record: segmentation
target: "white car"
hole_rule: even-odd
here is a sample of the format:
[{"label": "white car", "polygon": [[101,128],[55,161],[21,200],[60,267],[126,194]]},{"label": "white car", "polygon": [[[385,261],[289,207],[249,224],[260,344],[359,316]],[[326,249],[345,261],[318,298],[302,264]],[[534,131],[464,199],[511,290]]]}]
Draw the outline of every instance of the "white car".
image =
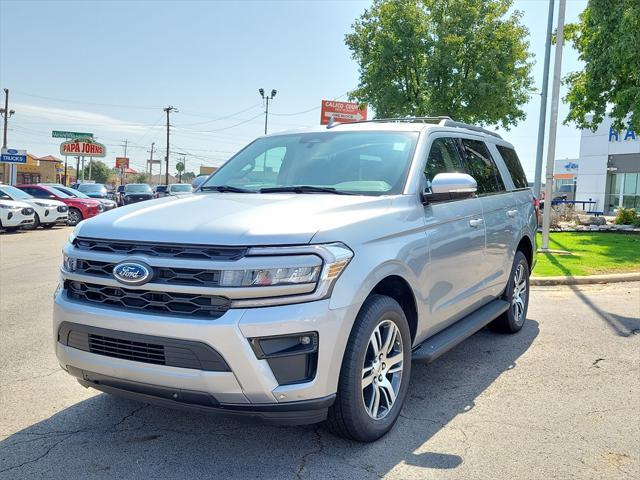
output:
[{"label": "white car", "polygon": [[24,226],[30,225],[34,223],[34,209],[29,204],[0,198],[0,229],[3,229],[7,231],[14,231]]},{"label": "white car", "polygon": [[193,188],[191,184],[185,184],[179,183],[177,184],[170,184],[166,192],[167,195],[188,195],[193,193]]},{"label": "white car", "polygon": [[15,187],[8,185],[0,184],[0,199],[5,200],[11,200],[25,203],[35,211],[34,220],[32,224],[34,229],[41,225],[44,228],[51,228],[58,223],[66,223],[68,216],[68,207],[62,202],[57,200],[36,198],[29,194]]}]

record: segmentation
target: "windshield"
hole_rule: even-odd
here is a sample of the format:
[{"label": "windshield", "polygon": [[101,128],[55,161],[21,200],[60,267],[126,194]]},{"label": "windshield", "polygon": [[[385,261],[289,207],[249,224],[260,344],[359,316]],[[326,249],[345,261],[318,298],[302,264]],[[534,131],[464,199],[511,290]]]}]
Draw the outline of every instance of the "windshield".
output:
[{"label": "windshield", "polygon": [[364,195],[398,194],[402,191],[410,162],[418,137],[417,132],[390,132],[386,131],[348,132],[327,131],[263,137],[249,145],[226,163],[203,184],[202,190],[215,190],[215,186],[230,186],[258,193],[262,188],[277,187],[311,186]]},{"label": "windshield", "polygon": [[74,198],[91,198],[79,191],[68,187],[55,187],[56,189],[61,191]]},{"label": "windshield", "polygon": [[0,188],[0,192],[10,197],[14,200],[23,200],[36,198],[31,195],[15,187],[7,185]]},{"label": "windshield", "polygon": [[128,184],[125,188],[125,192],[140,193],[151,193],[151,189],[149,185],[145,184]]},{"label": "windshield", "polygon": [[174,185],[170,185],[170,191],[173,192],[189,192],[193,191],[191,185],[187,184],[178,184]]},{"label": "windshield", "polygon": [[62,191],[57,188],[49,186],[42,186],[42,188],[43,188],[54,195],[61,198],[72,198],[71,196]]},{"label": "windshield", "polygon": [[77,188],[77,190],[83,192],[102,193],[106,193],[106,188],[101,184],[79,184]]}]

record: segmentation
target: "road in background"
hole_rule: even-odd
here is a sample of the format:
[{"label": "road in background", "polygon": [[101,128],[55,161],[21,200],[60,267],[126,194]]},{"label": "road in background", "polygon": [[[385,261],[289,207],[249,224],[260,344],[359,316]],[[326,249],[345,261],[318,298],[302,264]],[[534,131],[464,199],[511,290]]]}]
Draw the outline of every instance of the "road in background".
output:
[{"label": "road in background", "polygon": [[0,479],[38,478],[71,479],[111,478],[338,479],[532,479],[536,478],[627,479],[640,477],[640,425],[637,412],[640,405],[640,283],[576,287],[539,287],[532,290],[529,320],[519,334],[506,337],[483,330],[429,366],[414,364],[410,395],[396,427],[385,438],[371,445],[359,444],[332,437],[322,426],[276,427],[245,423],[219,416],[208,416],[149,406],[86,390],[60,369],[54,356],[51,326],[52,295],[56,285],[62,247],[70,228],[0,235]]}]

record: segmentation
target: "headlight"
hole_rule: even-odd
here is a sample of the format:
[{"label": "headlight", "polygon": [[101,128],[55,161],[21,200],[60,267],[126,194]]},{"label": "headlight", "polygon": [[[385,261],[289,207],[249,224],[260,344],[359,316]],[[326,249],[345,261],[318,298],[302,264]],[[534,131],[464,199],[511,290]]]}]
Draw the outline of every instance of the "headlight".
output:
[{"label": "headlight", "polygon": [[[350,261],[354,253],[346,246],[340,243],[294,247],[264,247],[250,248],[246,258],[251,258],[257,263],[261,262],[274,264],[276,259],[283,264],[281,267],[257,268],[238,270],[226,270],[221,272],[221,287],[240,287],[239,294],[243,288],[252,290],[251,298],[236,299],[232,300],[232,307],[241,308],[288,304],[319,300],[330,297],[335,283]],[[260,295],[261,288],[269,289],[269,294]]]},{"label": "headlight", "polygon": [[41,207],[49,207],[50,205],[46,203],[40,202],[34,202],[36,206],[37,205]]},{"label": "headlight", "polygon": [[0,208],[14,210],[18,210],[22,207],[18,207],[5,204],[0,204]]}]

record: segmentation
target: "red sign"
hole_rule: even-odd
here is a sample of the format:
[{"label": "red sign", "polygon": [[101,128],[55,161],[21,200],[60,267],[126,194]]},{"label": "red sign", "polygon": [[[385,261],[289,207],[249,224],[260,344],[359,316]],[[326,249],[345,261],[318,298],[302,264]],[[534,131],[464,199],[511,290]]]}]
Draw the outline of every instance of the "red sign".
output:
[{"label": "red sign", "polygon": [[327,125],[333,116],[334,121],[340,123],[346,123],[355,122],[367,119],[367,106],[361,109],[357,103],[345,102],[326,100],[322,100],[321,115],[321,125]]},{"label": "red sign", "polygon": [[82,139],[77,139],[64,142],[60,144],[60,154],[65,155],[83,156],[92,157],[106,157],[106,147],[102,144],[93,141],[89,139],[84,138]]},{"label": "red sign", "polygon": [[115,162],[115,168],[120,169],[124,169],[129,168],[129,158],[127,157],[116,157]]}]

